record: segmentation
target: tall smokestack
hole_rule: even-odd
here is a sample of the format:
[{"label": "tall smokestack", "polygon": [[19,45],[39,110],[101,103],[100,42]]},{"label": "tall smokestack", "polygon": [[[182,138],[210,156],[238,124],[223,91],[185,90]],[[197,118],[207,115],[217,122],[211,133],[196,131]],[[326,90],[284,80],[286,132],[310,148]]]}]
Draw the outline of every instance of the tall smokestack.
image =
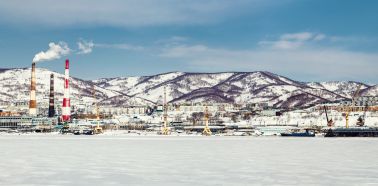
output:
[{"label": "tall smokestack", "polygon": [[54,97],[54,74],[51,74],[50,77],[50,91],[49,102],[49,106],[48,117],[54,117],[55,115]]},{"label": "tall smokestack", "polygon": [[32,65],[31,74],[31,81],[30,94],[29,111],[29,115],[31,116],[35,116],[37,115],[36,104],[36,79],[35,68],[35,64],[33,61]]},{"label": "tall smokestack", "polygon": [[65,73],[64,90],[63,104],[62,111],[62,118],[63,122],[65,121],[69,121],[70,119],[70,100],[69,83],[69,61],[70,60],[66,59],[65,64]]}]

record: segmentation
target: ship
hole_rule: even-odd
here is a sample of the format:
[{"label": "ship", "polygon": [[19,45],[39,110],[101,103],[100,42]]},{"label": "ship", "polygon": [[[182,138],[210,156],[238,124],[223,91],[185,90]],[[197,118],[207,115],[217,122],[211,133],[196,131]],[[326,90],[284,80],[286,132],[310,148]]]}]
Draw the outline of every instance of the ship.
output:
[{"label": "ship", "polygon": [[345,127],[341,127],[339,128],[329,128],[324,130],[325,136],[326,137],[378,137],[378,128],[374,127],[351,127],[347,128]]},{"label": "ship", "polygon": [[307,129],[303,130],[299,130],[281,133],[281,136],[288,137],[315,137],[315,130],[311,129]]}]

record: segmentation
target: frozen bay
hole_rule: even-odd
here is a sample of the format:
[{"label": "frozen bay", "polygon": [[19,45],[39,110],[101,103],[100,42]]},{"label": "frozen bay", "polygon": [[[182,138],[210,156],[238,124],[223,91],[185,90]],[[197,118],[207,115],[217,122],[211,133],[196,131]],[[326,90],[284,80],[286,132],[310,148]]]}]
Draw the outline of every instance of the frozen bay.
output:
[{"label": "frozen bay", "polygon": [[378,138],[293,138],[271,137],[214,137],[135,136],[82,136],[22,135],[20,136],[0,136],[0,185],[358,185],[378,185]]}]

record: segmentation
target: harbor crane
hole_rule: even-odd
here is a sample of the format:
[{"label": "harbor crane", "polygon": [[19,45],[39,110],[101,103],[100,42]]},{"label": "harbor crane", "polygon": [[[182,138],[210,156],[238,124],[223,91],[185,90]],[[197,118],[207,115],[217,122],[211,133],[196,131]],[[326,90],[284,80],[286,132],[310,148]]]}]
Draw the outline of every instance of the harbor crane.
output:
[{"label": "harbor crane", "polygon": [[346,112],[345,113],[346,126],[344,127],[349,128],[349,115],[355,105],[355,101],[359,94],[362,84],[360,84],[357,88],[357,89],[353,95],[352,97],[352,101],[350,106],[346,106],[345,109]]},{"label": "harbor crane", "polygon": [[356,125],[361,127],[365,125],[366,111],[367,113],[368,108],[368,104],[366,104],[366,106],[364,108],[364,114],[357,119]]},{"label": "harbor crane", "polygon": [[168,127],[168,123],[167,119],[168,115],[167,113],[168,107],[166,99],[166,87],[164,87],[164,105],[163,109],[164,109],[163,119],[164,117],[163,126],[161,130],[161,134],[164,135],[169,135],[170,132]]},{"label": "harbor crane", "polygon": [[326,115],[327,125],[329,127],[333,127],[334,126],[334,122],[331,117],[331,119],[328,118],[327,108],[324,104],[324,110]]},{"label": "harbor crane", "polygon": [[210,136],[212,133],[210,129],[208,124],[209,122],[209,116],[208,107],[206,104],[205,108],[205,112],[204,116],[205,122],[205,127],[203,131],[203,135]]}]

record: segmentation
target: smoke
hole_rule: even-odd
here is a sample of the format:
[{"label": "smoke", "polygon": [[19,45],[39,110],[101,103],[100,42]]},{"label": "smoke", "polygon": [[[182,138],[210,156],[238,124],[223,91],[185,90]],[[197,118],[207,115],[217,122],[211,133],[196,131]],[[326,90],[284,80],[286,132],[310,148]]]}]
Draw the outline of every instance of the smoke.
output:
[{"label": "smoke", "polygon": [[77,42],[78,50],[77,54],[88,54],[92,52],[93,50],[93,48],[107,48],[118,49],[134,51],[140,51],[144,49],[144,47],[140,46],[133,45],[125,43],[116,43],[118,44],[111,43],[113,44],[105,43],[95,43],[92,41],[87,41],[83,39],[81,39]]},{"label": "smoke", "polygon": [[95,44],[91,41],[86,41],[82,39],[78,42],[77,43],[79,51],[78,54],[86,54],[91,53],[93,48]]},{"label": "smoke", "polygon": [[42,51],[36,54],[34,58],[33,57],[33,62],[48,61],[56,59],[60,59],[63,55],[64,56],[68,55],[71,51],[72,50],[68,47],[67,43],[61,41],[57,44],[53,43],[55,42],[50,42],[49,44],[49,48],[46,52]]}]

